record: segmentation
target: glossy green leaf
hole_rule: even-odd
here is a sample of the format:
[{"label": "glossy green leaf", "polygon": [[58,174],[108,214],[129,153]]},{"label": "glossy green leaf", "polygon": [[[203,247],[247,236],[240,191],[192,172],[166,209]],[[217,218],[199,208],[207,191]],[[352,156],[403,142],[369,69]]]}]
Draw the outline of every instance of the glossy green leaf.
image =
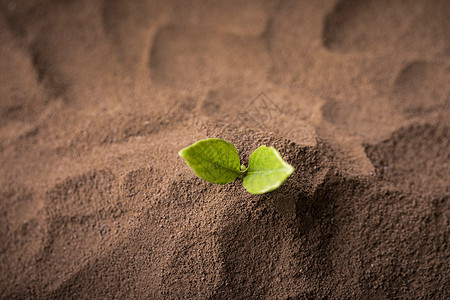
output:
[{"label": "glossy green leaf", "polygon": [[179,154],[195,172],[200,177],[205,180],[213,183],[224,184],[231,182],[239,176],[240,172],[240,160],[236,148],[230,143],[220,139],[214,138],[210,139],[201,140],[181,150]]},{"label": "glossy green leaf", "polygon": [[252,153],[250,157],[249,164],[246,176],[244,177],[243,184],[247,191],[253,194],[262,194],[273,190],[277,188],[293,173],[294,169],[291,165],[284,161],[279,152],[275,148],[271,147],[261,146]]}]

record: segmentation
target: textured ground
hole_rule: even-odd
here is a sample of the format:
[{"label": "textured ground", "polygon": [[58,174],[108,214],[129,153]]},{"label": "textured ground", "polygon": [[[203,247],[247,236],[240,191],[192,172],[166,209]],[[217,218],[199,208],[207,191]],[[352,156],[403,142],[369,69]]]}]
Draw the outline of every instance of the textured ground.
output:
[{"label": "textured ground", "polygon": [[[307,298],[350,299],[450,299],[449,197],[450,165],[450,4],[447,0],[417,1],[360,0],[316,1],[212,1],[40,0],[0,0],[0,299],[24,298],[263,299],[302,299]],[[176,154],[181,148],[206,137],[219,137],[234,143],[244,161],[260,144],[273,145],[296,170],[280,189],[265,195],[249,195],[238,181],[225,186],[211,185],[198,178]]]}]

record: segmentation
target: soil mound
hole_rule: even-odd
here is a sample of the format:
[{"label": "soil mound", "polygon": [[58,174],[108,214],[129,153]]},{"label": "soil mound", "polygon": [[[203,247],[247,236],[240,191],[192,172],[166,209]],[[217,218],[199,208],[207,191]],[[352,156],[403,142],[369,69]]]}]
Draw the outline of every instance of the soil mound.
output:
[{"label": "soil mound", "polygon": [[[0,1],[0,299],[122,298],[155,299],[414,299],[450,299],[449,239],[450,77],[449,1],[368,1],[350,0],[298,1],[194,1],[187,3],[133,0],[27,1]],[[247,163],[250,154],[261,145],[274,146],[296,171],[279,189],[264,195],[248,194],[239,180],[224,186],[202,182],[177,154],[179,150],[202,138],[222,138],[236,145],[242,162]]]}]

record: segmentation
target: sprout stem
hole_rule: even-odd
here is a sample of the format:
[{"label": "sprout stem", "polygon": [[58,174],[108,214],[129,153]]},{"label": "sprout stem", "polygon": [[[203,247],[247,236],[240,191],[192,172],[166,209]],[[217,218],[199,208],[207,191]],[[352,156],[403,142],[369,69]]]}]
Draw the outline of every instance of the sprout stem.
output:
[{"label": "sprout stem", "polygon": [[243,164],[242,164],[240,168],[240,171],[239,178],[242,178],[240,179],[244,178],[247,173],[248,168]]}]

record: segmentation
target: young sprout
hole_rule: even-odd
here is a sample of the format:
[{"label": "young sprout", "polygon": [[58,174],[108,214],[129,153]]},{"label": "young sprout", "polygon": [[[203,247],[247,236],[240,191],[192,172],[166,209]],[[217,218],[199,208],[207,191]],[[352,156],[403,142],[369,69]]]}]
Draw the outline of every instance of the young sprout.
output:
[{"label": "young sprout", "polygon": [[241,165],[237,149],[229,142],[216,138],[212,138],[199,141],[179,151],[179,156],[183,158],[199,177],[209,182],[220,184],[226,184],[232,182],[238,177],[243,178],[243,184],[246,190],[253,194],[260,194],[272,191],[277,188],[293,173],[294,169],[291,165],[284,161],[279,152],[273,147],[260,146],[250,156],[248,167]]}]

